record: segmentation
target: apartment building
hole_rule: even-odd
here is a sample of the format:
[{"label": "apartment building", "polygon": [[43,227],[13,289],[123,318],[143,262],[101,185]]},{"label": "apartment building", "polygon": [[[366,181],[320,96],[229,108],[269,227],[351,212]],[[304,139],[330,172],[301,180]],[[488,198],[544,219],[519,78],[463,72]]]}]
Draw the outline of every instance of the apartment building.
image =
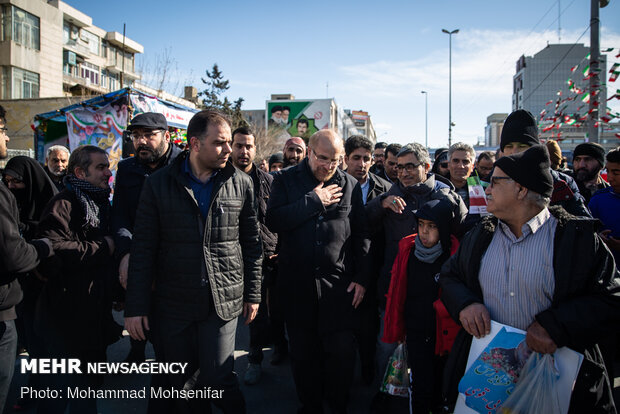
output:
[{"label": "apartment building", "polygon": [[59,0],[0,0],[1,23],[0,38],[0,99],[22,99],[90,95],[105,93],[127,86],[132,86],[140,77],[135,68],[135,55],[144,52],[143,46],[115,31],[107,31],[93,25],[92,18]]}]

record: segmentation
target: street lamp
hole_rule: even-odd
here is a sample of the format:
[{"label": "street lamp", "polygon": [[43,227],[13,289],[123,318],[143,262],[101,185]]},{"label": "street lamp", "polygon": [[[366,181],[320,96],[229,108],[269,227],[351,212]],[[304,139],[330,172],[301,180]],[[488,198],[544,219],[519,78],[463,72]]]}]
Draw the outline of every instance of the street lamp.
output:
[{"label": "street lamp", "polygon": [[451,135],[452,130],[451,111],[451,39],[452,35],[458,33],[460,29],[456,29],[452,31],[449,31],[445,29],[442,29],[442,32],[449,35],[449,137],[448,146],[451,146],[451,140],[452,142]]},{"label": "street lamp", "polygon": [[425,145],[428,150],[428,94],[425,90],[420,92],[425,95]]}]

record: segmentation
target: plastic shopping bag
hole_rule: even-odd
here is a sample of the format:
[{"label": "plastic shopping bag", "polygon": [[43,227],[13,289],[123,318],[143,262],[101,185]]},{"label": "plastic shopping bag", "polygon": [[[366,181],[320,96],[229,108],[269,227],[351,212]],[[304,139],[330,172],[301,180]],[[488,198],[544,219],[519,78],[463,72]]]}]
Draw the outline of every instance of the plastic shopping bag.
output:
[{"label": "plastic shopping bag", "polygon": [[409,396],[409,382],[407,362],[407,356],[405,344],[401,343],[396,349],[390,358],[384,377],[383,382],[381,386],[380,391],[394,396],[407,397]]},{"label": "plastic shopping bag", "polygon": [[556,368],[553,355],[548,354],[532,353],[523,368],[516,385],[510,396],[506,400],[498,411],[503,414],[524,414],[533,413],[560,414],[561,412],[558,396],[557,381],[559,376],[559,372]]}]

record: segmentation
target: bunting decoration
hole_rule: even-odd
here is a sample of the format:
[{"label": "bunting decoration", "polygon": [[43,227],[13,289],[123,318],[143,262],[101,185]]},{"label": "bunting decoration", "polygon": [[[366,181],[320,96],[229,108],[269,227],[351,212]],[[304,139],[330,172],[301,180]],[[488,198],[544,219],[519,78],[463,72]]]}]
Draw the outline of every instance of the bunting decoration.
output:
[{"label": "bunting decoration", "polygon": [[[570,76],[566,81],[567,87],[556,92],[556,98],[546,102],[545,107],[539,114],[541,132],[550,133],[552,137],[557,136],[558,141],[562,139],[560,129],[562,125],[581,127],[591,114],[597,109],[601,114],[600,119],[596,124],[605,127],[611,122],[620,118],[620,114],[601,104],[597,98],[593,100],[594,108],[589,109],[590,102],[600,94],[600,88],[606,87],[605,80],[595,90],[591,90],[589,85],[590,79],[595,78],[603,71],[599,69],[593,70],[590,64],[590,56],[589,54],[576,65],[570,68]],[[609,72],[609,82],[615,82],[620,76],[620,63],[612,63]],[[580,99],[581,103],[573,113],[565,113],[571,102],[579,102]],[[606,101],[620,100],[620,88],[611,96],[607,97]],[[616,48],[601,49],[601,53],[612,53]],[[583,78],[578,75],[576,79],[572,74],[576,73],[579,68]],[[605,111],[600,110],[595,107],[601,108],[605,107]],[[610,54],[608,59],[612,59]],[[620,57],[619,53],[616,58]]]}]

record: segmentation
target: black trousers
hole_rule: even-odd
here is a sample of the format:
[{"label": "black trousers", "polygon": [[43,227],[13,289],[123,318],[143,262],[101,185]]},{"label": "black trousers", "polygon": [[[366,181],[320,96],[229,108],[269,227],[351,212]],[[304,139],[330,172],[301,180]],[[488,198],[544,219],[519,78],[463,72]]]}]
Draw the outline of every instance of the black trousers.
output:
[{"label": "black trousers", "polygon": [[185,382],[200,368],[200,374],[194,389],[199,390],[209,386],[213,390],[222,390],[221,398],[180,400],[175,401],[174,413],[210,413],[212,403],[225,413],[245,413],[245,400],[240,390],[236,375],[233,370],[234,363],[235,334],[237,323],[237,318],[230,321],[224,321],[213,311],[206,319],[198,321],[179,320],[155,313],[152,324],[154,342],[160,352],[163,362],[188,362],[184,374],[168,375],[168,384],[175,389],[183,389]]},{"label": "black trousers", "polygon": [[323,401],[326,401],[332,413],[346,413],[349,400],[350,389],[352,385],[355,361],[355,355],[353,351],[355,344],[353,330],[335,332],[323,335],[319,335],[317,326],[297,326],[287,322],[287,330],[289,337],[290,353],[294,378],[298,397],[302,406],[300,413],[307,413],[318,414],[323,413]]}]

